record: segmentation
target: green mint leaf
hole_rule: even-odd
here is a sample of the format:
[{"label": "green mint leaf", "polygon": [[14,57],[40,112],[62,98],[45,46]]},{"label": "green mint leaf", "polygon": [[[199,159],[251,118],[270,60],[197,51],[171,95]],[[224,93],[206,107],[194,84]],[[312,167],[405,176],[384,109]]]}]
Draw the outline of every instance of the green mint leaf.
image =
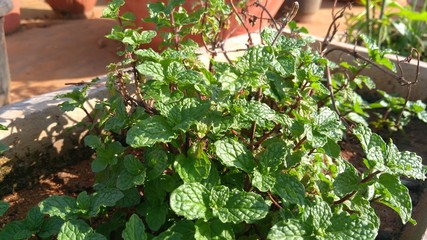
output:
[{"label": "green mint leaf", "polygon": [[118,201],[117,200],[116,206],[121,207],[129,208],[133,207],[137,205],[141,202],[141,196],[140,192],[137,187],[135,187],[125,190],[121,191],[124,195],[125,196]]},{"label": "green mint leaf", "polygon": [[408,223],[406,222],[413,220],[411,219],[412,209],[412,205],[411,198],[409,194],[409,190],[403,185],[398,177],[386,173],[381,175],[375,189],[376,193],[381,196],[380,202],[386,205],[391,208],[399,214],[401,218],[403,223]]},{"label": "green mint leaf", "polygon": [[86,223],[82,220],[71,220],[73,221],[68,221],[63,224],[58,235],[58,240],[107,240],[104,236],[94,232],[94,230]]},{"label": "green mint leaf", "polygon": [[368,50],[368,54],[371,59],[377,63],[386,67],[392,71],[394,72],[396,71],[396,67],[395,66],[390,59],[385,56],[387,54],[393,52],[390,50],[381,50],[379,46],[377,45],[376,41],[370,38],[364,34],[362,34],[358,36],[360,36],[365,44],[365,46]]},{"label": "green mint leaf", "polygon": [[42,201],[39,206],[42,213],[47,214],[52,217],[53,216],[57,216],[65,220],[71,219],[75,217],[75,212],[77,205],[76,206],[76,201],[74,198],[67,196],[50,196],[50,197]]},{"label": "green mint leaf", "polygon": [[361,240],[366,240],[375,239],[377,234],[378,230],[373,224],[369,222],[365,219],[355,215],[351,216],[348,214],[343,212],[339,214],[335,214],[330,220],[332,224],[325,230],[325,234],[323,235],[325,239],[340,239],[344,240],[348,239]]},{"label": "green mint leaf", "polygon": [[90,210],[91,202],[91,197],[86,193],[88,192],[84,191],[80,193],[79,194],[76,199],[76,203],[77,209],[81,212],[85,214],[86,213]]},{"label": "green mint leaf", "polygon": [[265,192],[266,192],[273,188],[276,181],[276,176],[273,174],[268,173],[270,172],[262,173],[256,168],[253,173],[252,181],[252,185],[260,190],[260,191]]},{"label": "green mint leaf", "polygon": [[134,180],[135,176],[125,170],[121,170],[123,171],[118,175],[116,183],[116,187],[121,190],[126,190],[136,186],[136,184],[134,184]]},{"label": "green mint leaf", "polygon": [[[245,73],[247,75],[253,75],[257,76],[267,71],[270,65],[274,58],[274,56],[271,52],[270,47],[259,45],[256,46],[252,47],[247,51],[245,53],[243,57],[236,64],[240,71]],[[257,87],[256,85],[253,87]]]},{"label": "green mint leaf", "polygon": [[89,214],[94,217],[99,211],[101,207],[108,207],[115,206],[117,201],[118,201],[123,198],[124,195],[120,190],[112,188],[103,188],[93,194],[91,202],[91,210]]},{"label": "green mint leaf", "polygon": [[212,210],[215,217],[217,217],[221,214],[223,214],[219,212],[224,211],[224,208],[226,205],[230,195],[230,190],[227,186],[221,185],[217,185],[212,188],[210,194],[209,204]]},{"label": "green mint leaf", "polygon": [[65,221],[58,217],[49,217],[51,218],[47,218],[43,223],[38,233],[36,234],[40,237],[44,239],[50,238],[50,237],[58,234],[61,228]]},{"label": "green mint leaf", "polygon": [[201,181],[201,182],[206,188],[210,190],[215,186],[220,185],[221,181],[219,174],[220,174],[216,168],[215,165],[212,165],[210,169],[209,174],[207,178]]},{"label": "green mint leaf", "polygon": [[323,200],[317,199],[313,205],[305,207],[303,215],[303,221],[306,222],[311,222],[313,229],[317,231],[322,231],[320,230],[325,229],[331,224],[330,220],[333,214],[331,209],[329,205],[325,202]]},{"label": "green mint leaf", "polygon": [[159,61],[162,59],[161,55],[152,49],[150,48],[146,49],[139,49],[135,51],[135,55],[141,59],[142,60],[146,60]]},{"label": "green mint leaf", "polygon": [[121,190],[126,190],[131,188],[135,186],[141,185],[144,183],[146,174],[145,167],[141,161],[134,156],[132,155],[128,155],[124,158],[123,162],[125,169],[123,169],[119,176],[118,175],[116,186]]},{"label": "green mint leaf", "polygon": [[157,35],[157,32],[152,30],[145,30],[141,32],[142,33],[138,36],[137,43],[140,44],[146,44],[151,42],[153,38]]},{"label": "green mint leaf", "polygon": [[153,78],[154,80],[163,81],[165,76],[164,77],[163,66],[159,63],[158,63],[150,61],[146,61],[136,66],[137,71],[144,76],[148,76]]},{"label": "green mint leaf", "polygon": [[123,161],[126,171],[135,176],[145,175],[145,168],[142,162],[137,158],[133,155],[127,155],[124,159]]},{"label": "green mint leaf", "polygon": [[228,222],[239,223],[244,222],[251,223],[264,218],[268,214],[269,207],[261,196],[255,193],[249,192],[240,191],[235,189],[231,190],[224,186],[217,186],[212,189],[211,197],[210,202],[211,207],[215,215],[218,216],[221,221],[225,223]]},{"label": "green mint leaf", "polygon": [[[27,239],[31,237],[32,233],[27,229],[26,228],[22,221],[14,221],[10,223],[5,225],[1,230],[0,233],[0,238],[3,239]],[[21,235],[21,237],[18,236]]]},{"label": "green mint leaf", "polygon": [[170,204],[171,208],[177,215],[181,215],[190,220],[203,218],[204,219],[209,219],[211,214],[209,207],[209,195],[208,191],[202,184],[198,183],[185,183],[173,191],[170,197]]},{"label": "green mint leaf", "polygon": [[97,149],[96,155],[97,155],[96,159],[93,161],[91,167],[93,172],[99,172],[103,170],[109,165],[114,165],[117,163],[118,159],[118,155],[122,153],[124,148],[123,147],[120,142],[108,142],[110,143],[106,143],[104,147]]},{"label": "green mint leaf", "polygon": [[36,207],[32,207],[28,212],[24,221],[25,226],[31,231],[33,232],[37,232],[41,227],[44,221],[44,217],[43,213],[40,212],[40,209],[37,205]]},{"label": "green mint leaf", "polygon": [[96,149],[102,146],[103,145],[100,138],[97,136],[93,135],[89,135],[85,137],[84,140],[85,145],[88,146],[93,149]]},{"label": "green mint leaf", "polygon": [[216,153],[219,158],[224,165],[231,167],[235,167],[244,171],[248,173],[255,167],[255,163],[254,158],[251,152],[242,144],[232,139],[228,139],[216,141],[215,143]]},{"label": "green mint leaf", "polygon": [[207,222],[201,221],[197,221],[195,226],[196,230],[195,234],[195,238],[199,240],[230,240],[235,239],[234,233],[232,228],[229,224],[223,223],[218,219],[214,219],[213,221]]},{"label": "green mint leaf", "polygon": [[175,168],[181,178],[185,182],[199,182],[204,179],[208,178],[211,166],[211,162],[204,152],[201,156],[195,156],[195,154],[189,154],[187,158],[185,155],[181,154],[176,157],[175,164]]},{"label": "green mint leaf", "polygon": [[339,197],[342,197],[351,192],[355,190],[357,190],[360,179],[357,169],[351,164],[346,161],[343,161],[344,167],[344,171],[338,174],[333,183],[334,190],[335,194]]},{"label": "green mint leaf", "polygon": [[230,94],[234,94],[244,87],[244,82],[240,79],[236,73],[231,70],[226,70],[228,71],[223,71],[222,74],[216,75],[217,79],[217,81],[221,83],[221,89],[230,93]]},{"label": "green mint leaf", "polygon": [[281,141],[276,141],[278,142],[273,142],[267,145],[265,151],[258,155],[257,156],[259,164],[260,172],[263,173],[275,172],[277,170],[282,166],[286,160],[286,158],[290,152],[290,148],[287,146],[285,142]]},{"label": "green mint leaf", "polygon": [[425,175],[426,173],[423,167],[422,158],[415,153],[407,151],[399,152],[396,146],[390,141],[388,146],[387,167],[389,167],[391,171],[388,173],[401,175],[417,179],[425,180]]},{"label": "green mint leaf", "polygon": [[278,118],[276,115],[275,111],[270,108],[267,104],[257,101],[253,100],[251,101],[242,100],[236,101],[233,105],[233,109],[232,113],[234,114],[236,119],[240,122],[241,121],[249,123],[256,122],[260,126],[264,127],[266,126]]},{"label": "green mint leaf", "polygon": [[126,224],[126,226],[122,234],[123,239],[126,240],[143,240],[147,239],[147,235],[145,232],[145,227],[142,221],[136,214],[132,214],[132,215],[129,220]]},{"label": "green mint leaf", "polygon": [[366,126],[361,124],[358,124],[353,130],[353,135],[354,133],[361,143],[362,147],[366,153],[367,150],[368,152],[370,141],[370,137],[371,139],[372,134],[371,130]]},{"label": "green mint leaf", "polygon": [[182,220],[177,222],[174,225],[164,232],[153,238],[153,240],[162,240],[166,239],[175,240],[194,240],[195,230],[194,222],[186,220]]},{"label": "green mint leaf", "polygon": [[338,114],[334,111],[326,107],[322,107],[319,111],[318,113],[314,114],[313,130],[321,134],[322,135],[326,136],[332,140],[337,141],[341,140],[343,135],[343,130],[344,128],[339,118]]},{"label": "green mint leaf", "polygon": [[152,146],[157,143],[160,142],[166,143],[171,141],[176,138],[176,134],[168,124],[164,117],[156,115],[158,116],[153,116],[143,120],[130,128],[127,134],[126,141],[128,144],[134,148],[137,148],[147,146]]},{"label": "green mint leaf", "polygon": [[178,130],[187,131],[191,126],[193,124],[197,121],[201,120],[205,116],[208,111],[210,107],[210,101],[203,101],[191,98],[186,98],[181,101],[172,104],[168,103],[163,105],[160,104],[158,107],[161,112],[161,114],[165,116],[169,125],[171,126],[173,130]]},{"label": "green mint leaf", "polygon": [[3,216],[9,208],[9,203],[2,201],[0,201],[0,216]]},{"label": "green mint leaf", "polygon": [[162,201],[147,201],[143,203],[138,207],[138,213],[140,213],[143,215],[148,226],[152,231],[158,231],[161,227],[166,221],[166,218],[169,212],[169,208],[167,204]]},{"label": "green mint leaf", "polygon": [[341,146],[340,148],[339,144],[332,140],[328,139],[327,143],[323,146],[323,149],[327,155],[333,158],[338,158],[340,156],[341,150]]},{"label": "green mint leaf", "polygon": [[148,180],[152,180],[160,176],[167,167],[168,165],[168,157],[167,153],[163,148],[158,145],[154,145],[153,147],[149,148],[145,148],[144,155],[144,165],[145,163],[147,169],[146,172],[146,176]]},{"label": "green mint leaf", "polygon": [[301,182],[295,177],[287,174],[281,173],[276,176],[276,181],[271,191],[276,194],[280,196],[283,200],[284,201],[288,203],[302,205],[306,204],[305,193],[305,189]]},{"label": "green mint leaf", "polygon": [[281,221],[275,224],[271,229],[266,239],[275,240],[291,239],[300,240],[312,240],[316,239],[312,234],[313,230],[311,226],[307,223],[300,220],[294,219],[290,219],[285,221]]}]

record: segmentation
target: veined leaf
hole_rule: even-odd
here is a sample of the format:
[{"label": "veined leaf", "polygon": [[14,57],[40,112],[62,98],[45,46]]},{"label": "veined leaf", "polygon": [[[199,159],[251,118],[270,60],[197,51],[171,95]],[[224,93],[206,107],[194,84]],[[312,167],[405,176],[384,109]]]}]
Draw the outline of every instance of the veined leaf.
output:
[{"label": "veined leaf", "polygon": [[47,214],[52,217],[53,216],[57,216],[65,220],[71,219],[75,217],[76,205],[76,201],[74,198],[67,196],[56,196],[54,195],[42,201],[39,206],[42,213]]},{"label": "veined leaf", "polygon": [[311,222],[311,226],[312,225],[314,230],[326,229],[331,223],[331,220],[330,220],[333,215],[332,211],[329,205],[325,202],[323,200],[317,199],[313,205],[304,207],[303,220],[305,222]]},{"label": "veined leaf", "polygon": [[339,197],[342,197],[351,192],[355,190],[357,190],[360,178],[356,168],[351,164],[346,161],[342,161],[345,167],[344,171],[339,174],[335,179],[333,183],[334,189],[335,194]]},{"label": "veined leaf", "polygon": [[193,222],[188,220],[182,220],[177,222],[171,227],[167,230],[159,235],[153,238],[153,240],[163,240],[167,239],[174,240],[194,240],[195,231],[195,227]]},{"label": "veined leaf", "polygon": [[167,214],[169,213],[169,205],[162,201],[144,201],[138,208],[138,213],[140,213],[143,215],[148,226],[152,231],[158,231],[160,228],[166,221]]},{"label": "veined leaf", "polygon": [[376,193],[382,197],[379,201],[391,208],[399,214],[404,224],[410,221],[414,221],[411,219],[412,211],[412,205],[411,198],[409,194],[409,190],[401,183],[399,178],[395,176],[385,173],[380,176],[377,184],[376,185]]},{"label": "veined leaf", "polygon": [[241,191],[234,189],[230,190],[225,186],[218,186],[213,188],[211,194],[210,204],[213,209],[214,214],[224,223],[230,222],[237,223],[244,222],[251,223],[257,220],[263,219],[268,213],[269,207],[261,196],[255,193],[251,192],[247,192]]},{"label": "veined leaf", "polygon": [[306,204],[305,193],[305,189],[301,182],[295,177],[287,174],[281,173],[276,176],[276,181],[273,188],[270,190],[276,194],[280,196],[283,200],[284,201],[288,203],[302,205]]},{"label": "veined leaf", "polygon": [[273,240],[283,240],[287,239],[292,240],[314,240],[316,239],[312,234],[313,229],[310,225],[300,220],[292,219],[288,219],[290,220],[281,221],[275,224],[271,229],[267,237],[268,239]]},{"label": "veined leaf", "polygon": [[163,68],[161,64],[156,62],[148,61],[146,61],[136,66],[137,71],[142,75],[151,77],[156,80],[163,81],[165,76],[164,75]]},{"label": "veined leaf", "polygon": [[126,224],[126,228],[124,230],[122,234],[123,239],[126,240],[143,240],[147,239],[147,235],[145,232],[145,227],[142,221],[136,214],[132,214],[132,215],[129,220]]},{"label": "veined leaf", "polygon": [[201,120],[210,108],[210,101],[204,101],[198,100],[191,98],[186,98],[181,101],[173,103],[161,104],[158,107],[161,112],[161,114],[165,116],[169,126],[171,126],[173,130],[178,130],[187,131],[190,127],[193,124],[197,121]]},{"label": "veined leaf", "polygon": [[60,231],[58,235],[58,240],[107,240],[104,236],[95,232],[94,231],[89,225],[82,220],[71,220],[73,221],[68,221],[63,224]]},{"label": "veined leaf", "polygon": [[314,119],[313,126],[313,130],[314,130],[322,135],[326,136],[331,139],[335,141],[338,141],[342,139],[343,134],[343,130],[344,128],[336,112],[326,107],[324,107],[319,110],[319,112],[315,114]]},{"label": "veined leaf", "polygon": [[39,230],[44,222],[44,216],[41,212],[39,207],[37,206],[32,208],[28,211],[28,212],[24,221],[25,226],[30,230],[33,232],[35,232]]},{"label": "veined leaf", "polygon": [[235,167],[242,170],[246,172],[251,172],[255,165],[254,157],[250,151],[242,144],[232,139],[228,138],[229,139],[221,140],[215,142],[216,153],[217,155],[224,165],[231,167]]},{"label": "veined leaf", "polygon": [[275,174],[270,174],[270,172],[266,172],[262,173],[261,171],[256,168],[255,167],[253,174],[252,181],[252,185],[257,188],[261,191],[263,192],[267,192],[268,191],[274,187],[276,181],[276,177]]},{"label": "veined leaf", "polygon": [[373,223],[368,222],[365,218],[361,218],[358,216],[351,216],[346,213],[342,212],[342,213],[333,216],[330,220],[331,224],[325,231],[324,239],[339,240],[345,240],[349,239],[360,240],[368,240],[375,239],[378,230]]},{"label": "veined leaf", "polygon": [[91,210],[89,214],[94,217],[99,211],[101,207],[103,207],[114,206],[124,195],[120,190],[112,188],[105,188],[100,190],[99,190],[92,195],[91,204]]},{"label": "veined leaf", "polygon": [[208,219],[212,216],[209,207],[209,195],[208,191],[202,184],[198,183],[185,183],[173,191],[170,197],[170,205],[172,210],[177,214],[185,217],[190,220],[203,218],[204,219]]},{"label": "veined leaf", "polygon": [[196,229],[195,238],[199,240],[230,240],[235,239],[234,233],[232,228],[229,224],[223,223],[219,220],[217,219],[212,220],[214,221],[208,222],[200,221],[200,220],[196,222]]},{"label": "veined leaf", "polygon": [[162,116],[156,115],[143,120],[130,128],[127,134],[126,141],[128,144],[135,148],[147,146],[152,146],[157,143],[160,142],[166,143],[171,141],[176,138],[176,134],[168,124],[166,119]]},{"label": "veined leaf", "polygon": [[166,152],[163,148],[158,145],[154,145],[153,147],[147,148],[144,151],[144,164],[146,165],[147,169],[146,175],[148,180],[152,180],[160,176],[167,167],[168,165],[168,156]]},{"label": "veined leaf", "polygon": [[203,153],[202,155],[198,156],[194,154],[189,154],[187,158],[183,154],[177,155],[175,162],[175,168],[181,178],[185,182],[199,182],[204,179],[208,178],[211,166],[211,163],[207,156]]}]

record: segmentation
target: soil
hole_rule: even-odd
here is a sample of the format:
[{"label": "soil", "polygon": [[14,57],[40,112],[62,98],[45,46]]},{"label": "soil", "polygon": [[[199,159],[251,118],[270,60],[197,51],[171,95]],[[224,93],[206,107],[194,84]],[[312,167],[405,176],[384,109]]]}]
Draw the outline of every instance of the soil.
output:
[{"label": "soil", "polygon": [[76,197],[81,192],[86,190],[87,191],[91,189],[94,183],[95,176],[91,169],[91,163],[92,159],[87,159],[77,163],[74,165],[68,166],[59,171],[40,177],[38,183],[10,194],[4,197],[3,200],[9,203],[10,207],[6,213],[0,218],[0,226],[2,226],[10,221],[24,219],[28,210],[37,205],[41,201],[46,198],[53,195],[66,195]]}]

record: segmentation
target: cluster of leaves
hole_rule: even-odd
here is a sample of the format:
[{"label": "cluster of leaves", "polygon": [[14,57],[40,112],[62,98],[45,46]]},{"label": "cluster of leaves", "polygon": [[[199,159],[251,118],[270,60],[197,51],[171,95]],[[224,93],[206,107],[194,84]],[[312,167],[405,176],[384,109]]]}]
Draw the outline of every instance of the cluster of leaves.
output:
[{"label": "cluster of leaves", "polygon": [[[248,47],[238,59],[228,62],[219,62],[212,58],[208,69],[198,60],[197,45],[190,40],[175,44],[159,53],[149,49],[139,49],[140,44],[148,43],[156,34],[152,31],[115,27],[108,37],[125,43],[124,61],[109,66],[112,71],[108,77],[109,99],[98,103],[94,112],[89,114],[91,134],[85,137],[85,144],[96,151],[96,158],[92,163],[92,171],[97,174],[93,193],[82,192],[75,198],[64,196],[50,196],[30,211],[26,219],[7,225],[0,233],[0,239],[24,239],[34,235],[44,239],[56,234],[58,239],[291,239],[299,238],[322,239],[375,239],[380,223],[370,203],[377,202],[387,205],[399,214],[403,222],[415,222],[411,219],[412,205],[408,190],[400,181],[401,176],[424,180],[426,171],[419,156],[410,152],[400,152],[392,142],[387,143],[365,125],[351,120],[359,113],[339,115],[332,105],[325,70],[332,64],[308,46],[309,40],[296,35],[288,36],[268,27],[261,34],[264,44]],[[347,134],[357,136],[364,151],[363,168],[358,169],[340,156],[340,143]],[[161,16],[166,27],[168,19],[176,19],[187,13],[178,6],[184,1],[169,1],[169,5],[158,3],[149,5],[151,16]],[[348,94],[357,95],[352,88],[354,84],[340,84],[338,73],[330,87],[335,90],[337,98],[335,102],[342,110],[351,105]],[[84,107],[86,88],[66,95],[72,99],[61,106],[66,110]],[[116,18],[122,1],[116,0],[109,4],[106,15]],[[223,1],[207,1],[218,6],[226,6]],[[172,27],[175,32],[182,27],[176,23]],[[131,15],[127,14],[123,21],[132,20]],[[360,77],[360,85],[369,80]]]},{"label": "cluster of leaves", "polygon": [[[373,40],[383,49],[390,49],[403,56],[408,56],[412,54],[412,48],[419,49],[421,55],[421,59],[426,60],[427,56],[426,48],[427,38],[425,31],[425,23],[427,19],[425,12],[426,9],[425,2],[421,9],[417,9],[417,3],[422,1],[412,1],[414,6],[409,5],[401,6],[397,1],[391,0],[364,0],[363,3],[366,7],[365,11],[359,14],[350,16],[347,20],[348,32],[349,41],[353,42],[361,40],[358,37],[362,34]],[[422,5],[420,2],[418,5]]]},{"label": "cluster of leaves", "polygon": [[[8,151],[9,147],[2,143],[0,143],[0,157],[7,149]],[[0,131],[3,131],[7,130],[7,127],[1,124],[0,125]]]}]

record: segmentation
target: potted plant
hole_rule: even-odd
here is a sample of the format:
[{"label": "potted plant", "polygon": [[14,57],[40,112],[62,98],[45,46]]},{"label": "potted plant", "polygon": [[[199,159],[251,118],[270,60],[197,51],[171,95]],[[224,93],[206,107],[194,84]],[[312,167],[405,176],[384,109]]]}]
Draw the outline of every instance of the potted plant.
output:
[{"label": "potted plant", "polygon": [[14,32],[18,30],[20,25],[20,4],[19,0],[15,0],[11,1],[5,1],[1,4],[5,4],[12,3],[13,7],[5,16],[4,14],[4,30],[5,34],[9,34]]},{"label": "potted plant", "polygon": [[[184,239],[242,239],[333,238],[374,239],[381,224],[371,203],[384,204],[398,213],[404,223],[415,223],[411,217],[412,205],[407,187],[402,184],[401,177],[425,179],[426,170],[417,154],[406,151],[399,151],[392,141],[386,142],[367,126],[363,102],[355,90],[356,84],[371,84],[366,78],[351,79],[341,72],[332,72],[333,64],[324,57],[329,46],[324,43],[325,52],[317,52],[308,45],[309,40],[294,32],[289,36],[282,34],[286,21],[273,28],[266,28],[261,32],[262,43],[237,49],[205,48],[211,57],[207,68],[198,58],[198,46],[179,34],[182,24],[196,26],[201,31],[215,31],[211,25],[199,25],[197,19],[193,23],[174,21],[173,9],[178,9],[179,3],[175,2],[168,6],[158,5],[159,23],[167,21],[173,25],[173,35],[164,34],[167,47],[161,52],[140,48],[141,44],[149,42],[157,32],[125,28],[127,21],[114,28],[108,37],[120,41],[126,47],[118,53],[124,57],[122,62],[109,65],[110,72],[107,79],[108,97],[99,99],[92,112],[87,109],[89,83],[61,96],[70,100],[59,104],[62,109],[68,111],[82,109],[88,119],[79,125],[86,125],[89,132],[84,139],[85,144],[97,153],[90,168],[97,174],[93,191],[81,191],[76,198],[65,196],[51,196],[30,210],[25,220],[8,223],[0,233],[0,237],[25,239],[30,237],[68,239]],[[359,162],[345,161],[340,154],[340,142],[345,138],[354,138],[364,153]],[[119,0],[110,2],[108,16],[118,19]],[[227,55],[225,62],[218,62],[215,57],[219,54]],[[7,203],[0,203],[0,214],[7,209]],[[234,52],[242,52],[240,56],[234,59],[229,55]],[[183,13],[182,19],[191,19]]]},{"label": "potted plant", "polygon": [[55,13],[62,17],[69,18],[85,18],[92,15],[93,13],[93,9],[96,4],[97,0],[46,0],[47,4],[48,3]]},{"label": "potted plant", "polygon": [[[322,0],[297,0],[299,7],[298,11],[294,19],[295,21],[300,22],[308,22],[312,20],[312,19],[319,10],[321,6],[322,2]],[[282,7],[284,12],[289,12],[291,9],[294,1],[285,1]]]},{"label": "potted plant", "polygon": [[[247,32],[247,29],[250,32],[260,31],[263,27],[267,26],[271,23],[270,19],[277,13],[282,4],[278,1],[261,0],[261,1],[252,0],[238,1],[237,0],[229,1],[229,0],[225,2],[234,4],[227,4],[227,8],[223,8],[222,12],[218,12],[216,18],[210,19],[200,19],[200,21],[221,21],[221,38],[225,39],[229,37],[240,35]],[[138,0],[132,0],[128,1],[123,1],[120,9],[121,15],[127,12],[131,12],[134,16],[134,26],[141,27],[146,30],[161,29],[162,33],[171,26],[165,26],[157,25],[146,16],[150,16],[150,9],[147,5],[154,8],[159,5],[168,5],[168,1],[165,0],[153,2],[146,0],[142,1]],[[182,7],[188,12],[195,12],[206,7],[202,5],[204,1],[192,1],[184,1]],[[151,41],[150,47],[159,45],[162,41],[162,37],[158,36]],[[200,44],[202,44],[202,39],[197,35],[192,35],[191,38]],[[144,22],[140,20],[145,19]]]}]

